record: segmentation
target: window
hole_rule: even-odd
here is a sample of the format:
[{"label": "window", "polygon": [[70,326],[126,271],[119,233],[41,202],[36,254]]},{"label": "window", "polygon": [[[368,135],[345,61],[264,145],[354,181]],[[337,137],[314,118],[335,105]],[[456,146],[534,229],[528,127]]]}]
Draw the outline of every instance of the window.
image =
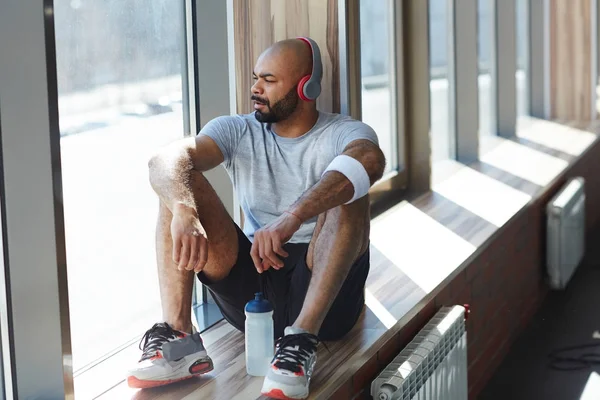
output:
[{"label": "window", "polygon": [[383,178],[370,190],[371,204],[376,207],[387,204],[391,200],[399,195],[406,186],[407,176],[405,152],[404,117],[402,102],[403,89],[402,80],[397,78],[402,75],[402,53],[401,49],[402,39],[401,35],[402,7],[390,0],[382,0],[368,1],[359,1],[353,12],[359,14],[359,21],[350,28],[353,36],[360,40],[360,47],[351,61],[356,68],[360,68],[360,75],[354,74],[356,89],[360,86],[360,97],[356,95],[353,112],[359,114],[362,120],[373,128],[378,135],[380,146],[386,158],[386,167]]},{"label": "window", "polygon": [[520,116],[529,114],[527,103],[528,102],[527,85],[527,80],[528,46],[527,42],[529,36],[527,32],[528,24],[528,17],[527,8],[528,4],[527,0],[517,0],[516,5],[516,44],[517,68],[516,72],[517,108],[517,115]]},{"label": "window", "polygon": [[496,134],[492,126],[492,120],[494,105],[492,74],[492,67],[494,46],[493,37],[493,2],[490,0],[478,0],[477,4],[478,34],[477,40],[478,62],[479,73],[478,78],[479,118],[479,135],[485,135]]},{"label": "window", "polygon": [[450,36],[448,21],[449,17],[448,0],[430,0],[429,15],[429,31],[430,41],[429,45],[430,55],[430,94],[431,110],[430,108],[432,162],[453,158],[450,124],[449,103],[450,98],[449,87],[449,56],[448,52]]},{"label": "window", "polygon": [[91,367],[127,344],[136,343],[150,326],[162,318],[154,247],[158,200],[148,182],[148,158],[162,146],[184,136],[183,69],[186,65],[185,33],[182,3],[163,0],[97,1],[57,0],[55,4],[56,46],[66,242],[68,270],[73,366],[75,375]]},{"label": "window", "polygon": [[393,16],[390,0],[370,0],[360,2],[361,67],[362,120],[373,128],[378,135],[381,147],[387,161],[386,172],[390,172],[398,167],[396,110],[394,65],[394,55]]}]

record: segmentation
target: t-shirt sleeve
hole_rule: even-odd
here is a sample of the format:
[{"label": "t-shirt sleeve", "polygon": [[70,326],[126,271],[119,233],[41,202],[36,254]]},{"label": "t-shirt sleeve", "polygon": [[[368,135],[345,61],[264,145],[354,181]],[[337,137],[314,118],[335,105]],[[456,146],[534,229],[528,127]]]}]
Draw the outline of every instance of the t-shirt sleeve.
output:
[{"label": "t-shirt sleeve", "polygon": [[336,155],[339,155],[343,153],[345,148],[353,141],[361,139],[365,139],[370,141],[377,145],[379,145],[377,134],[370,126],[361,121],[355,120],[351,120],[344,123],[338,127],[335,147]]},{"label": "t-shirt sleeve", "polygon": [[211,120],[203,126],[198,135],[204,135],[213,139],[221,150],[224,160],[223,164],[228,167],[230,166],[235,156],[239,142],[247,128],[244,120],[238,116],[221,116]]}]

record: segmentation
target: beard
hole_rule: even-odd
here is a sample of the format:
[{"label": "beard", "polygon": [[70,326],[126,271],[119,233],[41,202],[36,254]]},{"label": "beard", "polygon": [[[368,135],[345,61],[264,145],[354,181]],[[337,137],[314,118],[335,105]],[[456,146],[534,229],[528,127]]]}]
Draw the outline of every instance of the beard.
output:
[{"label": "beard", "polygon": [[262,123],[276,123],[287,119],[296,109],[298,104],[299,98],[296,87],[293,87],[282,99],[271,105],[269,101],[253,95],[251,99],[266,105],[268,112],[255,111],[254,115],[257,120]]}]

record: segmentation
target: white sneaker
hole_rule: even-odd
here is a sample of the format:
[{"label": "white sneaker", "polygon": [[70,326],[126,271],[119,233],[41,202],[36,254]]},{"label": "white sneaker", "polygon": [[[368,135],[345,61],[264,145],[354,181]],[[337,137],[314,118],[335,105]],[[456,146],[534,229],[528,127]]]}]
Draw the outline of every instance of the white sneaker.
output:
[{"label": "white sneaker", "polygon": [[271,398],[284,400],[293,399],[304,399],[308,397],[310,381],[316,361],[317,355],[317,346],[319,341],[316,336],[292,327],[286,327],[284,336],[278,340],[276,351],[269,370],[265,378],[261,392],[264,395]]},{"label": "white sneaker", "polygon": [[194,328],[191,334],[175,330],[166,323],[157,323],[145,333],[140,343],[140,349],[144,352],[136,367],[129,371],[127,382],[129,387],[136,388],[148,388],[165,385],[176,382],[209,372],[213,369],[213,362],[207,354],[199,334]]}]

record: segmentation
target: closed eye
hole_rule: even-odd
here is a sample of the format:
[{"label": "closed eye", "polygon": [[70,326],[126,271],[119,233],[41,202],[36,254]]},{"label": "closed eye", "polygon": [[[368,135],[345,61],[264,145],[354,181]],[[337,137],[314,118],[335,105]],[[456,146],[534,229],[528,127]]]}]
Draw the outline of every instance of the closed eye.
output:
[{"label": "closed eye", "polygon": [[265,73],[257,75],[253,73],[253,80],[258,80],[258,77],[262,78],[266,82],[270,83],[274,83],[276,80],[273,74],[269,73]]}]

